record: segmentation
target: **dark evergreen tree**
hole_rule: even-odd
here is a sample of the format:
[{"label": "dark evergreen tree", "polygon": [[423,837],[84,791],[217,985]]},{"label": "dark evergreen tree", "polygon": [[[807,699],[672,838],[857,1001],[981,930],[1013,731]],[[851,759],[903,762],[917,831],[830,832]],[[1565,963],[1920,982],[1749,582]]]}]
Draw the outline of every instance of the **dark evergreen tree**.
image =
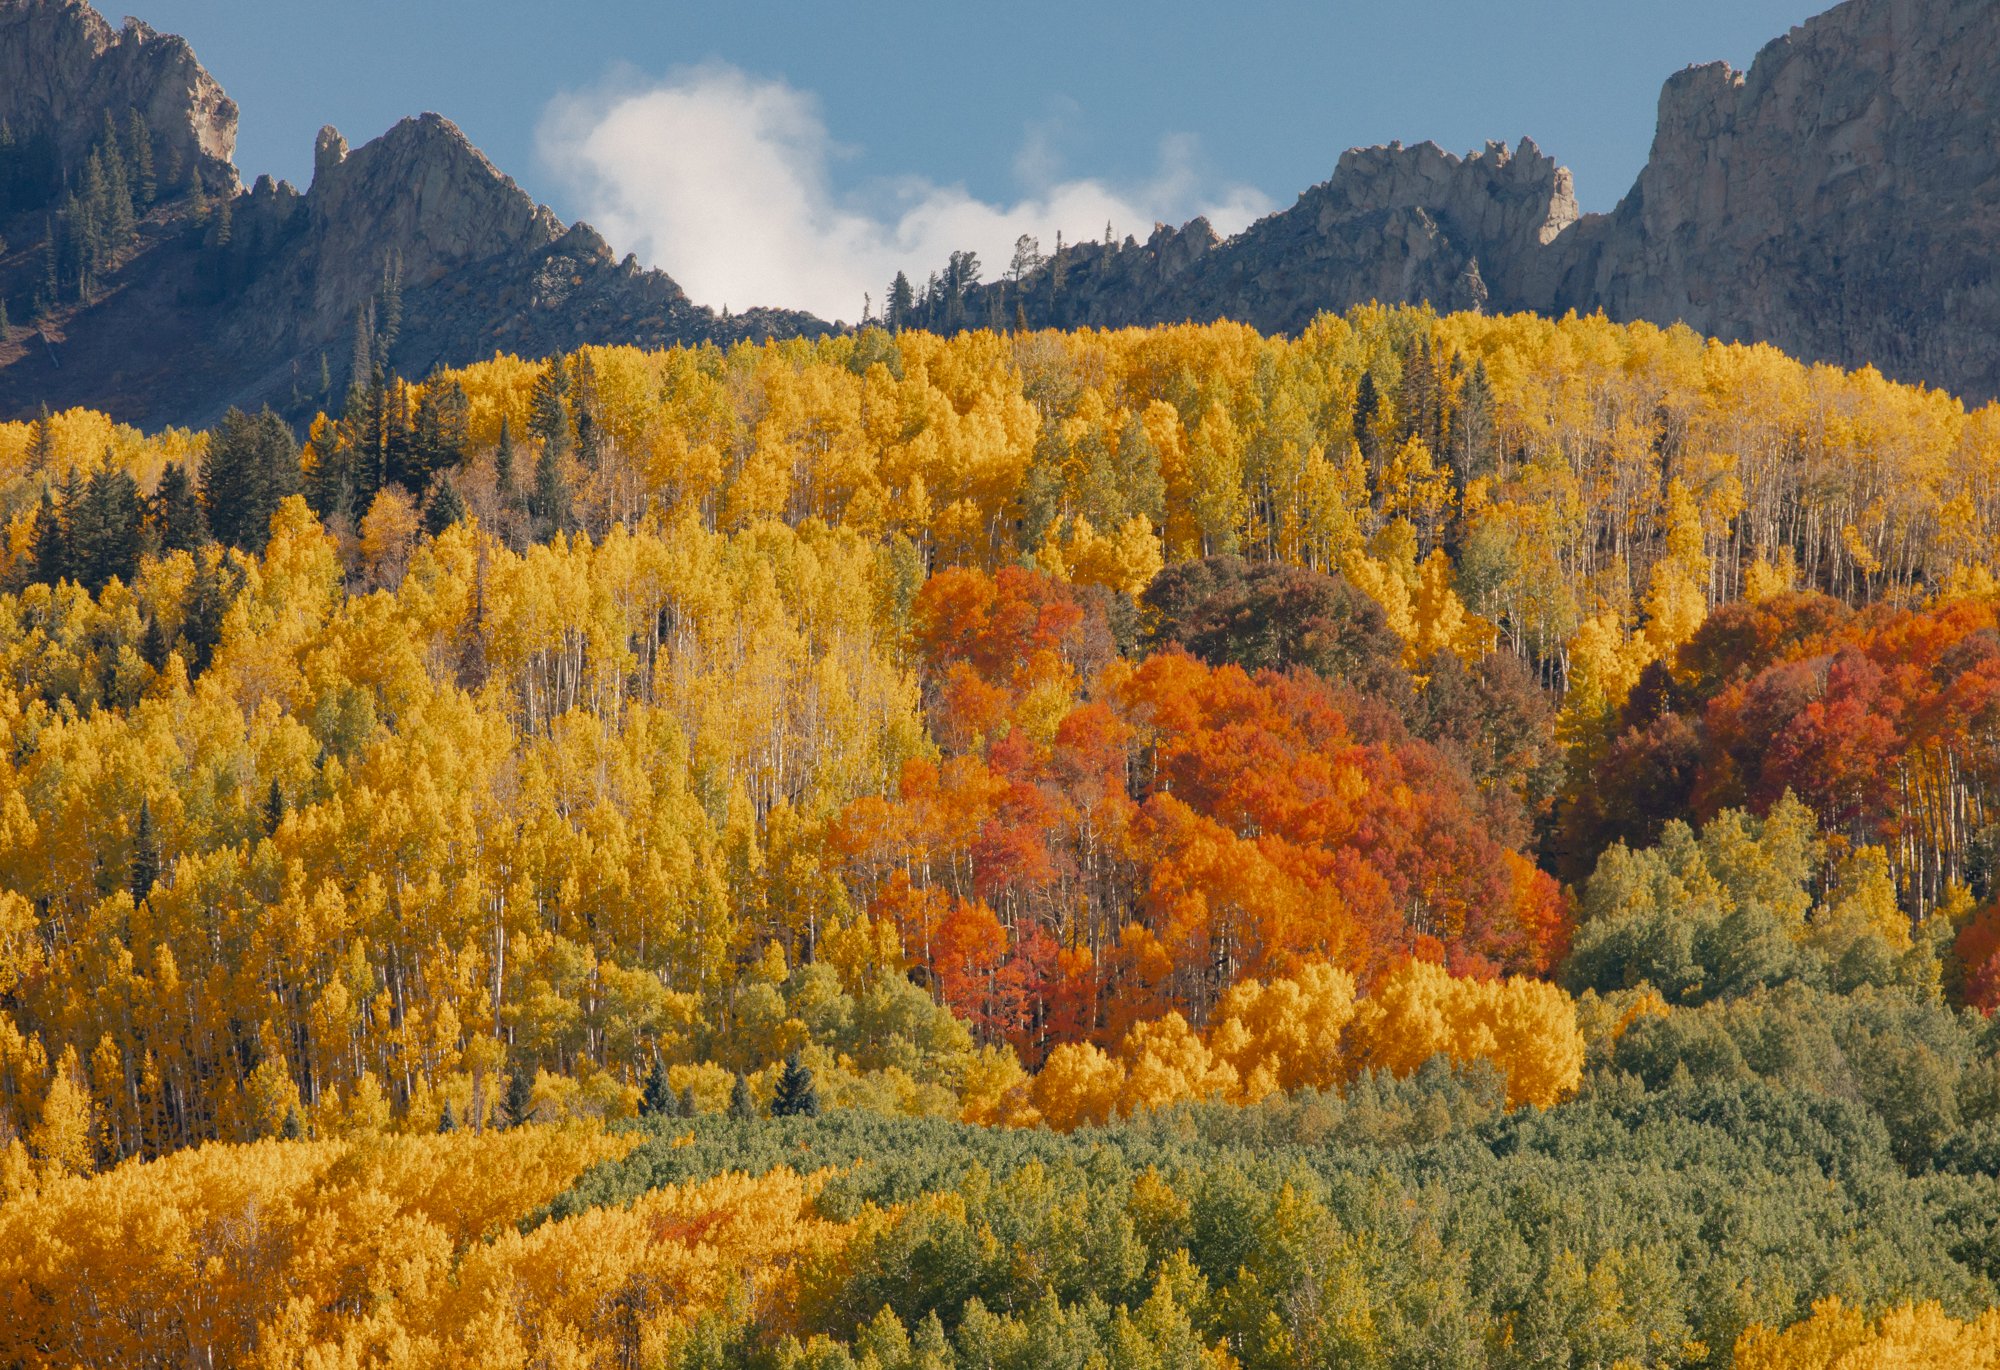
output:
[{"label": "dark evergreen tree", "polygon": [[572,423],[575,435],[575,450],[579,460],[587,470],[599,469],[603,458],[605,437],[602,408],[594,363],[588,351],[579,351],[573,360],[570,392]]},{"label": "dark evergreen tree", "polygon": [[209,529],[224,543],[259,553],[268,539],[270,518],[284,498],[299,491],[301,479],[299,448],[289,428],[268,406],[253,418],[232,407],[212,436],[201,478],[202,501]]},{"label": "dark evergreen tree", "polygon": [[679,1116],[686,1118],[695,1118],[699,1113],[692,1086],[683,1086],[679,1096]]},{"label": "dark evergreen tree", "polygon": [[1434,454],[1443,454],[1444,443],[1440,382],[1430,340],[1424,337],[1417,347],[1409,350],[1403,360],[1399,410],[1399,431],[1404,439],[1414,437],[1424,442]]},{"label": "dark evergreen tree", "polygon": [[160,854],[156,834],[148,800],[143,798],[133,834],[132,850],[128,875],[128,889],[135,906],[145,901],[157,883],[160,869]]},{"label": "dark evergreen tree", "polygon": [[207,521],[198,492],[184,465],[171,461],[165,466],[151,503],[151,534],[155,546],[161,552],[184,551],[192,552],[209,541]]},{"label": "dark evergreen tree", "polygon": [[455,1111],[450,1101],[446,1100],[443,1105],[441,1112],[437,1131],[440,1135],[455,1132],[458,1127]]},{"label": "dark evergreen tree", "polygon": [[530,1121],[534,1111],[533,1095],[534,1083],[534,1070],[524,1067],[518,1067],[510,1074],[504,1102],[505,1115],[509,1127],[519,1127]]},{"label": "dark evergreen tree", "polygon": [[728,1117],[738,1120],[753,1120],[759,1116],[755,1100],[746,1077],[739,1071],[735,1076],[728,1106]]},{"label": "dark evergreen tree", "polygon": [[374,346],[374,305],[371,301],[357,307],[353,335],[348,381],[350,392],[350,400],[347,408],[351,413],[353,406],[352,394],[358,387],[365,387],[375,380],[377,369]]},{"label": "dark evergreen tree", "polygon": [[282,824],[287,811],[287,802],[279,780],[273,776],[266,798],[263,811],[263,830],[268,835],[274,835]]},{"label": "dark evergreen tree", "polygon": [[462,387],[454,380],[427,385],[418,400],[410,434],[409,455],[397,480],[409,490],[421,493],[438,474],[462,465],[468,440],[469,402]]},{"label": "dark evergreen tree", "polygon": [[449,474],[442,474],[437,479],[425,507],[423,519],[425,531],[434,538],[466,518],[466,506]]},{"label": "dark evergreen tree", "polygon": [[640,1116],[673,1117],[679,1113],[678,1101],[670,1086],[662,1059],[656,1055],[643,1086],[640,1104]]},{"label": "dark evergreen tree", "polygon": [[914,292],[906,275],[900,271],[896,274],[888,293],[885,312],[885,322],[890,332],[899,332],[910,323],[915,305]]},{"label": "dark evergreen tree", "polygon": [[281,1137],[287,1141],[299,1141],[304,1135],[304,1128],[296,1106],[289,1106],[281,1127]]},{"label": "dark evergreen tree", "polygon": [[544,454],[567,455],[572,447],[573,427],[569,395],[569,371],[560,359],[551,359],[533,386],[530,398],[530,431],[541,445]]},{"label": "dark evergreen tree", "polygon": [[387,372],[390,368],[393,350],[399,338],[403,314],[402,289],[402,264],[399,254],[392,254],[384,265],[382,281],[377,293],[376,330],[374,357],[377,368]]},{"label": "dark evergreen tree", "polygon": [[149,615],[142,633],[139,651],[141,658],[155,671],[164,670],[170,649],[157,617]]},{"label": "dark evergreen tree", "polygon": [[32,579],[40,584],[56,585],[70,573],[69,542],[61,512],[49,488],[44,485],[35,517],[32,535]]},{"label": "dark evergreen tree", "polygon": [[71,573],[80,583],[95,594],[114,578],[130,582],[136,570],[142,542],[144,506],[135,481],[127,471],[105,464],[92,473],[83,488],[68,524]]},{"label": "dark evergreen tree", "polygon": [[324,522],[343,521],[351,526],[354,522],[354,453],[345,423],[317,428],[314,440],[309,445],[311,459],[303,474],[303,493],[310,509]]},{"label": "dark evergreen tree", "polygon": [[1363,372],[1358,384],[1352,417],[1353,436],[1371,476],[1379,472],[1375,422],[1381,406],[1380,394],[1372,370]]},{"label": "dark evergreen tree", "polygon": [[52,419],[47,403],[42,403],[38,416],[30,425],[27,469],[31,476],[42,476],[51,469],[54,458],[54,437]]},{"label": "dark evergreen tree", "polygon": [[220,559],[198,554],[196,558],[196,573],[189,587],[183,616],[182,637],[187,647],[187,663],[191,674],[198,676],[207,666],[220,639],[222,624],[234,597],[235,585]]},{"label": "dark evergreen tree", "polygon": [[552,447],[545,447],[537,463],[534,488],[529,497],[529,511],[535,523],[535,535],[538,540],[548,540],[569,530],[573,522],[570,487],[558,452]]},{"label": "dark evergreen tree", "polygon": [[773,1117],[817,1117],[821,1111],[813,1074],[803,1063],[798,1053],[794,1050],[788,1057],[775,1090],[770,1112]]},{"label": "dark evergreen tree", "polygon": [[136,107],[129,112],[126,140],[132,190],[139,205],[150,207],[158,198],[158,187],[153,146],[149,126],[143,114]]}]

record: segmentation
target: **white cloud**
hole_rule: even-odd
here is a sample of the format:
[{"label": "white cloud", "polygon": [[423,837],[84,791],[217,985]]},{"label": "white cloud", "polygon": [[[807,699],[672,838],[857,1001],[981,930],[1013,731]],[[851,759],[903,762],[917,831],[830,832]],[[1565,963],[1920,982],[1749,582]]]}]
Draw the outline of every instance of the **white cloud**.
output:
[{"label": "white cloud", "polygon": [[1010,204],[988,203],[958,186],[908,176],[843,188],[834,181],[834,164],[850,152],[833,141],[810,92],[713,63],[683,70],[654,85],[619,84],[553,101],[541,125],[541,155],[572,184],[587,218],[614,244],[665,270],[698,302],[740,310],[753,304],[803,308],[827,318],[856,319],[866,291],[880,304],[885,284],[901,269],[918,281],[959,248],[978,251],[990,280],[1004,269],[1018,235],[1035,234],[1049,250],[1059,228],[1071,239],[1099,236],[1106,222],[1143,238],[1155,222],[1178,222],[1205,213],[1220,233],[1234,232],[1271,207],[1260,192],[1241,186],[1204,187],[1190,137],[1163,139],[1156,171],[1144,184],[1116,187],[1095,179],[1059,179],[1052,124],[1031,125],[1014,169],[1024,193]]}]

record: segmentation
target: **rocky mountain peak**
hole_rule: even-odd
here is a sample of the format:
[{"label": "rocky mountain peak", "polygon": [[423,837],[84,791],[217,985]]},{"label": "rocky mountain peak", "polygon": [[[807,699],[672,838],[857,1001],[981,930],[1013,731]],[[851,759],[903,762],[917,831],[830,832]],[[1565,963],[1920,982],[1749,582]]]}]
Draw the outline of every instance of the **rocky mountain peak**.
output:
[{"label": "rocky mountain peak", "polygon": [[233,162],[238,116],[237,106],[201,66],[190,46],[178,36],[161,34],[132,18],[116,30],[84,0],[0,0],[0,115],[19,138],[48,134],[63,167],[79,164],[99,135],[106,111],[122,122],[131,109],[143,115],[152,134],[163,180],[178,186],[197,171],[209,187],[233,192],[239,184]]},{"label": "rocky mountain peak", "polygon": [[[402,315],[385,361],[408,376],[506,351],[536,357],[594,342],[652,345],[826,332],[829,326],[803,313],[755,309],[723,319],[691,302],[668,276],[622,260],[588,224],[566,226],[491,163],[454,122],[435,112],[408,118],[357,148],[329,125],[315,137],[312,182],[305,192],[263,175],[244,193],[232,164],[237,109],[199,66],[187,44],[133,23],[116,32],[83,0],[0,0],[0,111],[17,129],[47,127],[86,156],[110,116],[122,125],[132,107],[147,113],[157,159],[179,157],[200,168],[205,194],[161,199],[86,289],[73,282],[28,339],[0,340],[0,415],[31,412],[42,404],[88,403],[145,425],[210,421],[229,405],[275,404],[295,418],[340,401],[357,330],[384,289],[396,290]],[[40,279],[35,245],[49,220],[43,205],[7,226],[9,206],[0,202],[0,225],[28,249],[0,263],[0,298],[29,296]]]}]

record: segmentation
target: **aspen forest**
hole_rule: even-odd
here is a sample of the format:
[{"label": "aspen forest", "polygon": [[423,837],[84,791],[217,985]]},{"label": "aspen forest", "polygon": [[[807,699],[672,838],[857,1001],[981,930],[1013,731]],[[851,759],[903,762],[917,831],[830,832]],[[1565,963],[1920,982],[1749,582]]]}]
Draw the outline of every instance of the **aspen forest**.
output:
[{"label": "aspen forest", "polygon": [[815,339],[492,359],[411,379],[385,367],[388,300],[356,321],[354,383],[308,425],[234,409],[211,429],[143,432],[82,408],[0,425],[0,1366],[645,1367],[801,1370],[2000,1366],[2000,407],[1652,324],[1364,306],[1280,338],[1229,323],[1105,331],[847,331]]}]

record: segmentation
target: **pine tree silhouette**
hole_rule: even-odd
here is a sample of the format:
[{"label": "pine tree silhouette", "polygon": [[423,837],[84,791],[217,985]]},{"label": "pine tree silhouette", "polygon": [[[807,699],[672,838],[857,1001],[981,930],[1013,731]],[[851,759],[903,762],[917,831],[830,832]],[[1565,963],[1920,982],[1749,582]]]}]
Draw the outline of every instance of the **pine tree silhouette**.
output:
[{"label": "pine tree silhouette", "polygon": [[795,1050],[787,1059],[784,1070],[777,1085],[770,1110],[773,1117],[817,1117],[821,1111],[813,1075]]}]

